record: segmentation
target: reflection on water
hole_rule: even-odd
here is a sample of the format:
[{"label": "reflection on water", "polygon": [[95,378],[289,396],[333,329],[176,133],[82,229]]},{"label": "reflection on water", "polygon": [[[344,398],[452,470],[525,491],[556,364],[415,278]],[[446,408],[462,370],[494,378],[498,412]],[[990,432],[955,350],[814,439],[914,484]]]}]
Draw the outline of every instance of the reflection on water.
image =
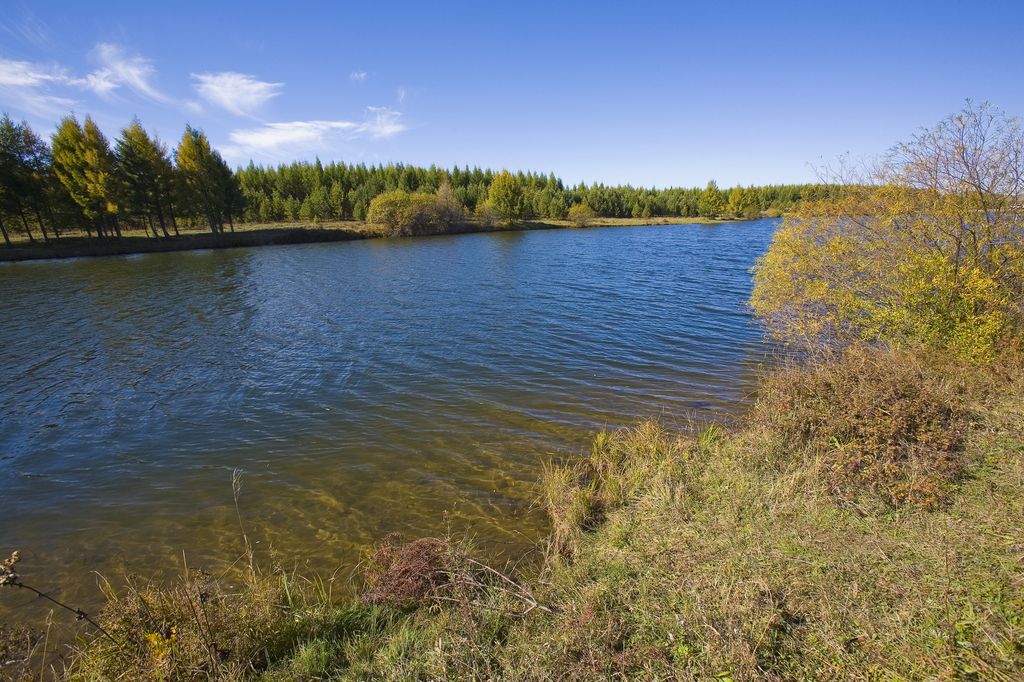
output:
[{"label": "reflection on water", "polygon": [[[764,354],[759,334],[742,307],[750,286],[748,270],[771,238],[772,220],[725,226],[663,226],[505,233],[15,264],[0,267],[4,306],[0,352],[0,552],[22,549],[26,582],[61,586],[57,594],[77,603],[96,603],[95,570],[116,582],[123,572],[163,576],[179,569],[185,551],[190,564],[220,569],[236,559],[243,547],[229,485],[232,469],[244,470],[241,513],[250,538],[322,573],[353,564],[364,547],[392,530],[416,536],[466,528],[493,546],[520,546],[543,533],[544,517],[533,505],[533,490],[543,461],[580,452],[594,430],[657,414],[669,422],[736,412],[753,384],[753,370]],[[4,594],[0,615],[22,604]]]}]

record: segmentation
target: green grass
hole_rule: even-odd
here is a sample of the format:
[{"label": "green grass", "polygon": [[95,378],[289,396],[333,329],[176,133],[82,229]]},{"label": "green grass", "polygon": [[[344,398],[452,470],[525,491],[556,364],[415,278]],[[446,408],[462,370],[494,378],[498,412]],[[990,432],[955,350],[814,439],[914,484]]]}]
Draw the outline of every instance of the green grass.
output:
[{"label": "green grass", "polygon": [[[1017,680],[1024,676],[1024,392],[1019,364],[957,366],[943,358],[859,349],[830,363],[773,374],[747,422],[729,430],[712,423],[681,434],[652,421],[597,435],[590,451],[567,463],[548,465],[537,492],[552,521],[542,559],[523,571],[488,569],[466,539],[441,538],[408,543],[391,536],[364,563],[368,580],[362,596],[334,602],[323,582],[300,580],[279,570],[250,571],[242,589],[233,591],[197,572],[166,589],[139,585],[111,599],[100,620],[121,644],[97,637],[81,650],[67,676],[73,679],[368,680]],[[894,466],[837,477],[835,463],[855,449],[880,452]],[[908,477],[942,496],[895,496],[883,477],[888,473],[904,492]],[[948,452],[932,445],[955,442],[956,470],[928,466],[929,451],[944,462]],[[901,385],[916,376],[916,388]]]}]

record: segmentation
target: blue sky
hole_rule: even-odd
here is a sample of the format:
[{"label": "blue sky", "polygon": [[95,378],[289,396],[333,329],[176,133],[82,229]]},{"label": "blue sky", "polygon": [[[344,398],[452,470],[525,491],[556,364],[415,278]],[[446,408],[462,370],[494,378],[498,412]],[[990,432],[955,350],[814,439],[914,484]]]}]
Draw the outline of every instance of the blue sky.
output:
[{"label": "blue sky", "polygon": [[1024,2],[660,2],[607,3],[247,2],[8,2],[0,10],[0,108],[48,137],[61,116],[90,114],[112,141],[134,116],[173,147],[187,122],[203,130],[231,164],[290,162],[295,159],[475,166],[553,172],[571,185],[581,181],[651,187],[753,184],[814,182],[812,166],[845,153],[861,158],[880,153],[963,106],[965,98],[992,102],[1010,114],[1024,116]]}]

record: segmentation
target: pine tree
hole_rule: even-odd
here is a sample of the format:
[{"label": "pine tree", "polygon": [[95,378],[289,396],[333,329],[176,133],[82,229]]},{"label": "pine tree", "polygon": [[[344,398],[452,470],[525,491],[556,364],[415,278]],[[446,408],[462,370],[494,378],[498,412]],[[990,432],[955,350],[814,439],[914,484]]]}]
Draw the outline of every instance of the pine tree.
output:
[{"label": "pine tree", "polygon": [[55,173],[76,203],[81,207],[86,217],[97,222],[98,233],[105,234],[108,221],[113,226],[118,238],[122,237],[116,216],[122,201],[122,190],[119,178],[116,174],[116,160],[105,137],[90,117],[86,116],[84,126],[79,124],[72,114],[63,118],[52,138],[52,151]]},{"label": "pine tree", "polygon": [[155,238],[159,238],[153,222],[155,216],[165,237],[169,237],[164,218],[162,205],[167,195],[165,189],[167,184],[166,177],[173,171],[167,149],[158,139],[151,138],[141,125],[138,119],[134,118],[131,124],[122,130],[121,138],[115,143],[115,155],[118,160],[118,170],[126,190],[126,206],[129,211],[147,216]]},{"label": "pine tree", "polygon": [[700,216],[705,217],[713,217],[722,213],[725,208],[725,202],[721,192],[718,188],[714,180],[711,180],[701,194],[697,204],[697,211]]},{"label": "pine tree", "polygon": [[223,187],[223,160],[212,150],[204,133],[188,125],[175,153],[175,161],[179,172],[178,193],[183,205],[190,207],[194,213],[205,217],[214,236],[218,236],[222,230],[222,210],[224,206]]},{"label": "pine tree", "polygon": [[9,116],[5,113],[0,124],[0,230],[8,248],[13,246],[3,220],[3,215],[8,207],[13,204],[18,191],[16,147],[13,143],[15,138],[13,131],[14,126]]}]

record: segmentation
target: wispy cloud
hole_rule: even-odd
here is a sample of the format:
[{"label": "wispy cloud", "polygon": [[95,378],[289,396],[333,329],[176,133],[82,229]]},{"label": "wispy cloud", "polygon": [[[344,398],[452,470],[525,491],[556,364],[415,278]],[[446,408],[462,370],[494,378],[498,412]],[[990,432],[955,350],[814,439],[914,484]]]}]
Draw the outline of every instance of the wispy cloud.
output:
[{"label": "wispy cloud", "polygon": [[55,72],[51,69],[26,62],[13,61],[0,58],[0,85],[12,87],[36,87],[46,82],[57,80],[62,77],[61,71]]},{"label": "wispy cloud", "polygon": [[50,86],[76,84],[75,79],[69,78],[63,70],[59,68],[0,58],[0,100],[18,107],[33,114],[50,116],[68,111],[76,102],[71,99],[54,94]]},{"label": "wispy cloud", "polygon": [[108,97],[117,88],[124,86],[140,96],[157,102],[168,103],[173,100],[157,90],[150,82],[156,71],[149,61],[138,55],[128,56],[121,47],[101,42],[93,51],[92,56],[100,63],[101,68],[89,74],[84,81],[86,86],[102,97]]},{"label": "wispy cloud", "polygon": [[367,76],[367,72],[357,72],[353,71],[349,76],[349,79],[353,81],[360,82],[364,80]]},{"label": "wispy cloud", "polygon": [[238,115],[248,116],[270,99],[280,94],[280,89],[285,84],[262,82],[251,76],[233,72],[223,72],[212,74],[192,74],[192,77],[200,81],[196,87],[201,97],[209,102]]},{"label": "wispy cloud", "polygon": [[22,8],[22,19],[13,24],[5,22],[0,24],[0,28],[16,39],[24,41],[39,49],[52,52],[57,46],[47,26],[37,20],[33,14],[26,9]]},{"label": "wispy cloud", "polygon": [[112,92],[122,85],[117,81],[112,72],[105,70],[100,70],[89,74],[83,79],[75,79],[74,84],[83,86],[87,88],[103,98],[109,98]]},{"label": "wispy cloud", "polygon": [[324,141],[325,137],[342,132],[351,132],[359,126],[355,123],[343,121],[296,121],[284,123],[270,123],[260,128],[236,130],[228,134],[233,144],[248,150],[272,151],[290,147],[304,148]]},{"label": "wispy cloud", "polygon": [[372,114],[373,120],[363,124],[360,127],[360,132],[365,132],[371,137],[375,138],[390,137],[408,128],[400,122],[401,113],[389,109],[385,107],[378,108],[372,107],[368,107],[368,111]]},{"label": "wispy cloud", "polygon": [[369,137],[375,139],[389,137],[407,129],[400,121],[401,114],[386,108],[368,107],[369,120],[359,123],[348,121],[297,121],[282,123],[272,123],[256,128],[234,130],[229,135],[232,145],[223,149],[225,154],[233,156],[275,156],[282,155],[294,159],[298,153],[309,151],[323,151],[331,149],[337,142],[360,137]]},{"label": "wispy cloud", "polygon": [[399,103],[401,103],[405,100],[406,93],[405,89],[400,87],[397,91],[397,99]]},{"label": "wispy cloud", "polygon": [[100,42],[89,56],[99,67],[83,77],[71,76],[67,70],[57,65],[46,65],[0,58],[0,93],[3,101],[37,115],[52,115],[66,112],[78,102],[68,90],[88,90],[105,99],[111,99],[117,90],[123,87],[143,98],[166,104],[174,104],[175,100],[161,92],[152,84],[156,71],[150,61],[138,55],[128,55],[122,47]]}]

